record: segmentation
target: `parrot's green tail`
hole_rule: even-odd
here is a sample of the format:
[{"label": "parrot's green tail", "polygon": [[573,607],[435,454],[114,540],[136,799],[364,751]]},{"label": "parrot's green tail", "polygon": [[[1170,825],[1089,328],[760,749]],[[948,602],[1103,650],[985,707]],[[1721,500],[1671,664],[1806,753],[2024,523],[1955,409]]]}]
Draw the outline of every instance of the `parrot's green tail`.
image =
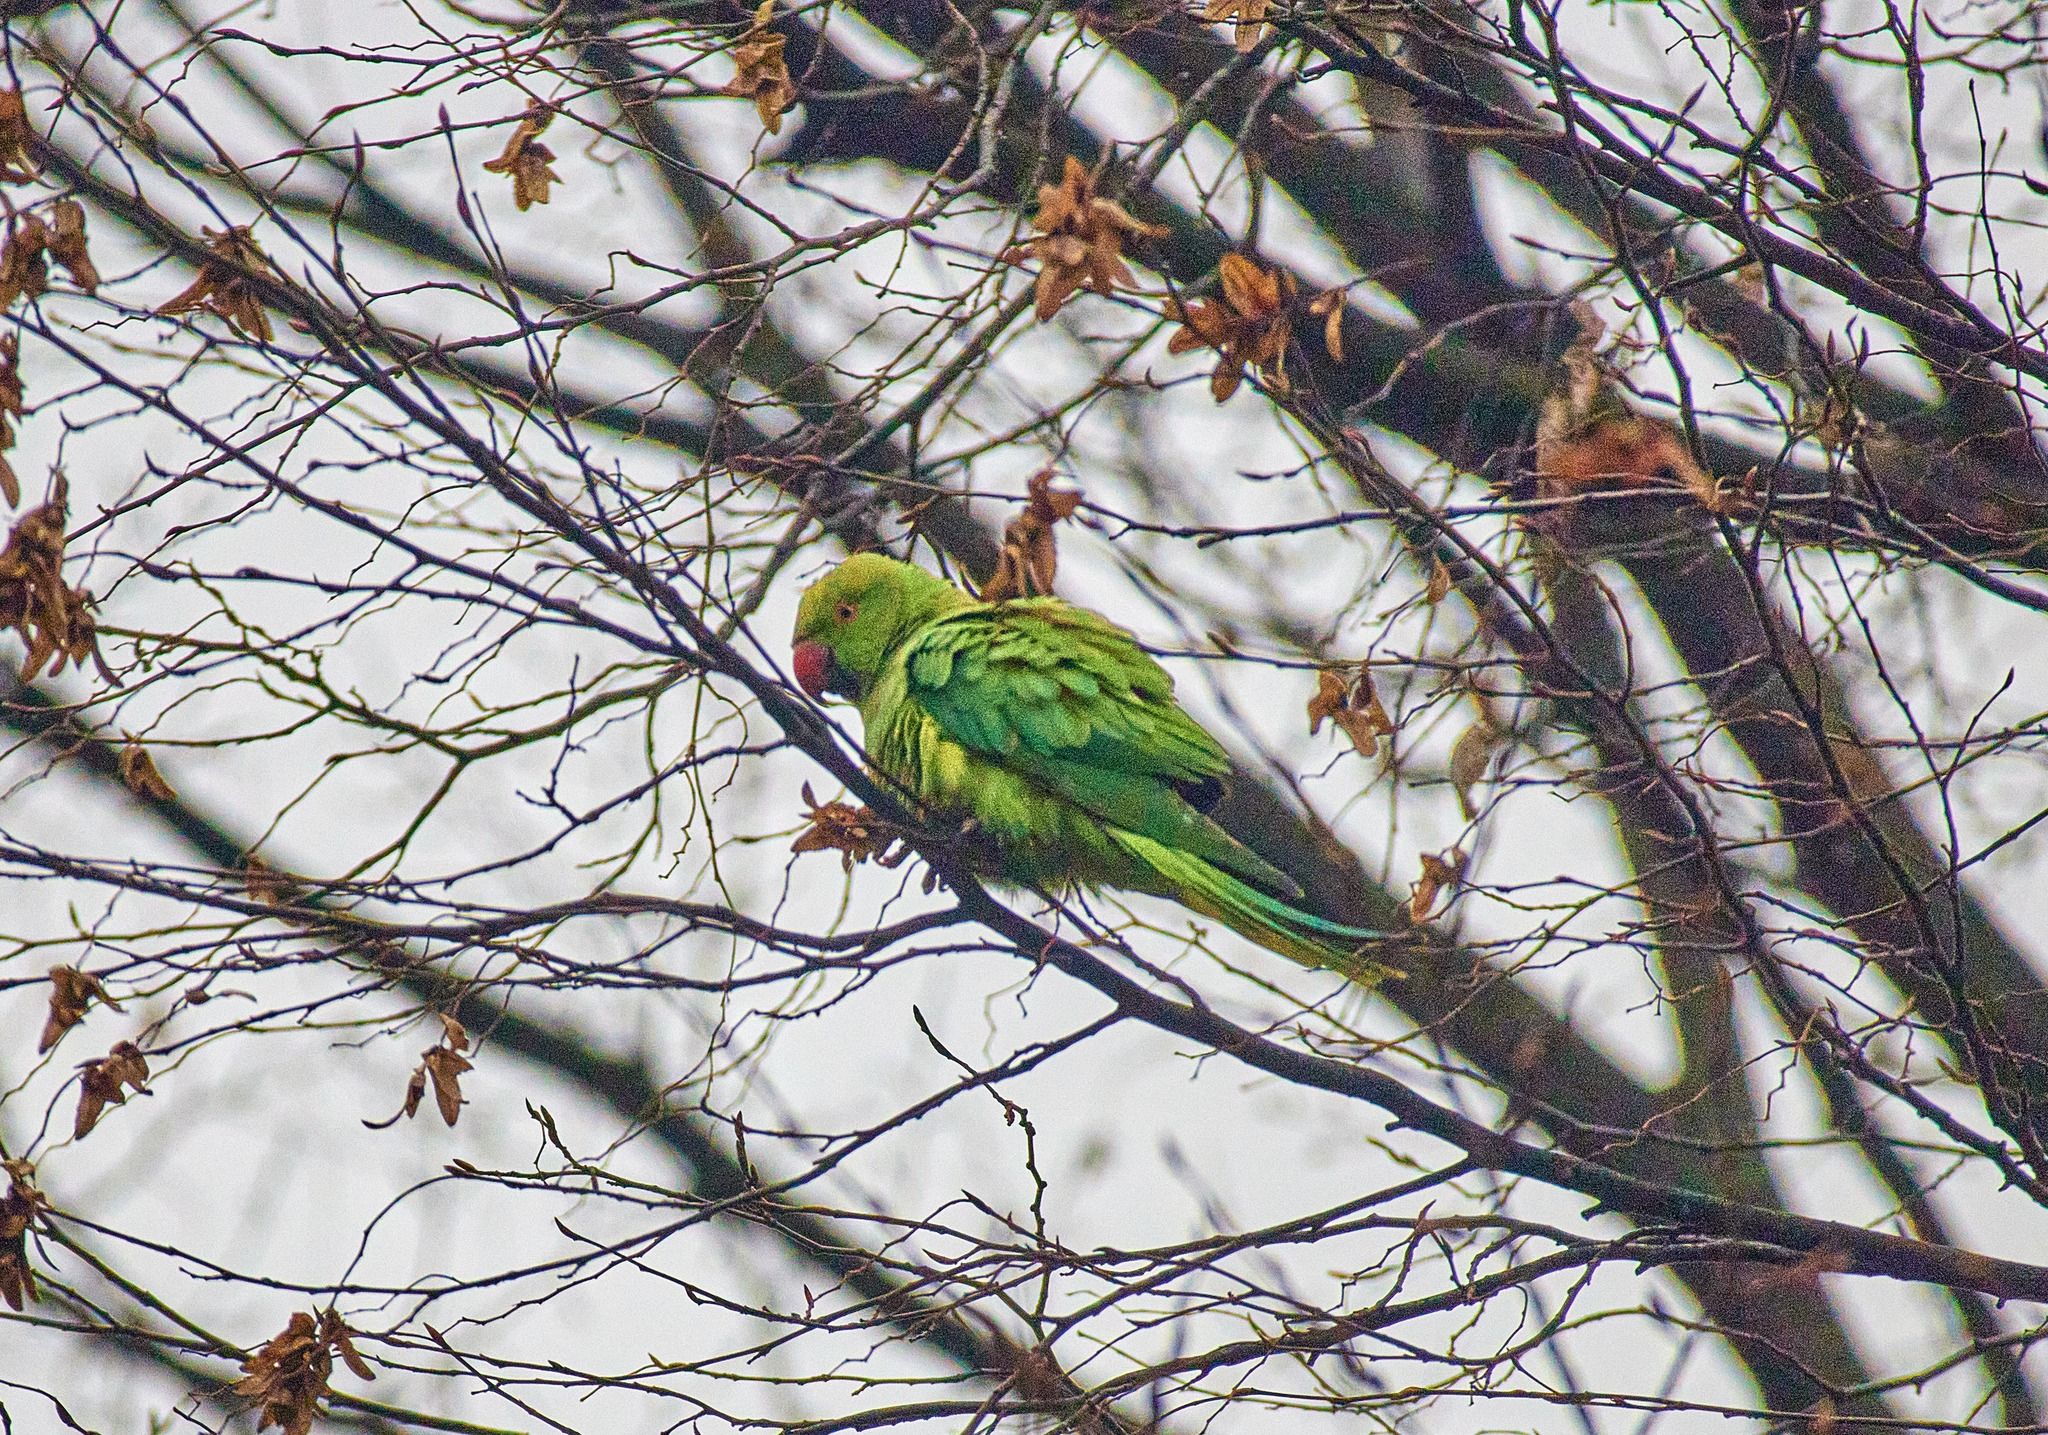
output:
[{"label": "parrot's green tail", "polygon": [[1112,839],[1130,855],[1154,871],[1186,907],[1225,924],[1251,940],[1304,965],[1336,971],[1364,987],[1405,973],[1365,955],[1365,945],[1386,940],[1386,933],[1336,923],[1300,909],[1257,888],[1201,858],[1123,829],[1111,829]]}]

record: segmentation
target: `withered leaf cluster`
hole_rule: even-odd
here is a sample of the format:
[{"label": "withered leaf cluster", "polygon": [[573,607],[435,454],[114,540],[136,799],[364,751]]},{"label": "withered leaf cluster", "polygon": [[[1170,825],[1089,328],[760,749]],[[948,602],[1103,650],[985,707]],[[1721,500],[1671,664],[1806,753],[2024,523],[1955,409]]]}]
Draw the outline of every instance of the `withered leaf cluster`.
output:
[{"label": "withered leaf cluster", "polygon": [[46,1022],[38,1043],[38,1053],[46,1052],[53,1048],[68,1030],[82,1021],[93,1000],[97,999],[118,1010],[121,1004],[112,997],[98,977],[66,965],[52,967],[49,976],[51,985]]},{"label": "withered leaf cluster", "polygon": [[1235,48],[1241,53],[1248,53],[1257,47],[1269,27],[1266,17],[1272,0],[1209,0],[1202,13],[1203,20],[1212,23],[1225,23],[1233,26]]},{"label": "withered leaf cluster", "polygon": [[89,596],[83,588],[73,589],[64,584],[61,571],[66,534],[67,495],[65,482],[60,474],[48,502],[26,512],[14,526],[4,547],[0,547],[0,631],[11,627],[20,633],[27,646],[20,679],[31,682],[49,664],[50,673],[61,671],[67,660],[81,666],[89,657],[110,682],[111,678],[97,651],[95,625],[89,611]]},{"label": "withered leaf cluster", "polygon": [[331,1394],[329,1380],[337,1353],[352,1373],[367,1382],[376,1378],[353,1344],[352,1331],[333,1308],[318,1313],[294,1312],[284,1330],[241,1363],[245,1374],[232,1388],[235,1394],[253,1400],[260,1408],[258,1432],[275,1425],[287,1435],[309,1435],[321,1399]]},{"label": "withered leaf cluster", "polygon": [[272,336],[271,324],[252,280],[268,271],[268,261],[252,237],[251,226],[235,226],[223,231],[203,230],[209,257],[202,261],[197,277],[186,289],[154,310],[157,315],[167,317],[202,311],[213,313],[242,333],[266,343]]},{"label": "withered leaf cluster", "polygon": [[1098,179],[1077,159],[1069,155],[1065,161],[1060,185],[1041,185],[1034,226],[1040,233],[1024,244],[1007,250],[1002,257],[1008,262],[1037,261],[1040,267],[1035,286],[1035,314],[1044,323],[1083,285],[1100,295],[1110,295],[1119,285],[1128,287],[1134,280],[1124,256],[1124,244],[1132,238],[1161,238],[1169,231],[1136,219],[1118,204],[1097,194]]},{"label": "withered leaf cluster", "polygon": [[1254,368],[1267,386],[1280,393],[1288,392],[1285,365],[1292,324],[1289,308],[1297,289],[1291,273],[1268,268],[1242,254],[1226,254],[1219,263],[1221,297],[1183,304],[1169,300],[1167,314],[1182,326],[1169,340],[1169,353],[1180,354],[1205,346],[1222,355],[1211,379],[1212,396],[1221,404],[1240,387],[1247,364]]},{"label": "withered leaf cluster", "polygon": [[0,246],[0,310],[10,306],[21,297],[36,298],[47,292],[49,280],[48,260],[55,259],[79,289],[88,294],[95,293],[101,278],[87,248],[85,209],[77,200],[63,199],[51,205],[48,218],[30,211],[12,220],[4,246]]},{"label": "withered leaf cluster", "polygon": [[48,1204],[33,1183],[33,1167],[26,1160],[10,1159],[0,1163],[9,1180],[8,1190],[0,1198],[0,1300],[17,1312],[23,1310],[25,1302],[40,1299],[27,1257],[26,1234],[38,1210]]},{"label": "withered leaf cluster", "polygon": [[870,808],[835,801],[819,804],[809,784],[805,783],[801,789],[809,825],[791,844],[791,852],[797,854],[828,850],[840,852],[843,870],[849,872],[856,863],[882,858],[893,839],[886,826]]},{"label": "withered leaf cluster", "polygon": [[459,1083],[463,1074],[475,1068],[463,1053],[469,1049],[469,1040],[463,1023],[445,1013],[439,1013],[443,1036],[441,1043],[423,1052],[421,1061],[410,1074],[401,1110],[385,1121],[363,1121],[367,1128],[379,1130],[388,1128],[403,1118],[410,1118],[416,1115],[430,1084],[439,1111],[446,1125],[452,1128],[457,1122],[463,1101]]},{"label": "withered leaf cluster", "polygon": [[773,0],[761,0],[753,22],[733,48],[735,76],[717,93],[752,100],[763,127],[770,134],[779,134],[783,114],[792,107],[799,95],[784,58],[785,37],[768,29],[773,12]]},{"label": "withered leaf cluster", "polygon": [[124,1104],[129,1088],[139,1094],[147,1094],[148,1066],[145,1056],[133,1042],[123,1040],[113,1047],[108,1056],[81,1063],[81,1092],[74,1125],[74,1138],[82,1138],[90,1132],[107,1106]]},{"label": "withered leaf cluster", "polygon": [[0,183],[26,184],[36,181],[40,176],[40,167],[34,155],[40,141],[27,115],[24,98],[19,90],[0,91]]},{"label": "withered leaf cluster", "polygon": [[1022,597],[1050,595],[1056,573],[1057,559],[1053,525],[1075,513],[1083,496],[1078,492],[1052,490],[1053,470],[1047,469],[1036,474],[1027,484],[1028,501],[1024,509],[1007,525],[997,568],[978,595],[986,602],[1000,602]]},{"label": "withered leaf cluster", "polygon": [[515,207],[522,212],[535,204],[549,203],[551,185],[565,182],[552,168],[556,155],[538,137],[551,123],[557,112],[553,106],[537,102],[523,113],[514,132],[499,155],[483,164],[485,171],[511,176]]},{"label": "withered leaf cluster", "polygon": [[1319,672],[1317,691],[1306,704],[1311,736],[1317,733],[1325,719],[1334,723],[1361,755],[1370,757],[1377,753],[1379,738],[1392,735],[1397,728],[1375,693],[1370,671],[1362,664],[1349,668],[1327,668]]}]

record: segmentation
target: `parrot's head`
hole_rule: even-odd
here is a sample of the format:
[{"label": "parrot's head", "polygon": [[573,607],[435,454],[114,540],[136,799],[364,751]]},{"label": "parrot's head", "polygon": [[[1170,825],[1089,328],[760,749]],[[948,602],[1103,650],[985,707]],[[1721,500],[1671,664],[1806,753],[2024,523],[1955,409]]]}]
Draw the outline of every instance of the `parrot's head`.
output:
[{"label": "parrot's head", "polygon": [[800,685],[816,700],[832,694],[858,701],[898,644],[916,628],[949,608],[972,600],[952,584],[915,566],[877,553],[861,553],[849,558],[802,594],[795,627],[791,669]]}]

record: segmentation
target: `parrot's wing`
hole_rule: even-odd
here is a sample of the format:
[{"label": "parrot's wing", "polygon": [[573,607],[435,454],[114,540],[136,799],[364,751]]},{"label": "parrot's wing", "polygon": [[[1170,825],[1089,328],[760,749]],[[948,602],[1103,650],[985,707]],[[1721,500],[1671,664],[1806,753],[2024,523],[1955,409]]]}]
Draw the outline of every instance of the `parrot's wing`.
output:
[{"label": "parrot's wing", "polygon": [[1174,701],[1171,678],[1124,630],[1093,614],[1047,598],[967,610],[935,621],[912,640],[904,657],[909,696],[954,741],[1017,772],[1107,823],[1188,852],[1271,890],[1298,895],[1298,885],[1242,846],[1198,809],[1213,804],[1230,761],[1219,743]]}]

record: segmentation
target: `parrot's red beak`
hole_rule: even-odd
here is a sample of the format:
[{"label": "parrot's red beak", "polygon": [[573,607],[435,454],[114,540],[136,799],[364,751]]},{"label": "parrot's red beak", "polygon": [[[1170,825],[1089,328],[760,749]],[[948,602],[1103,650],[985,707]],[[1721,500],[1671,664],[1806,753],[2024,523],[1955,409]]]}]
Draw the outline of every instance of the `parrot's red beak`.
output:
[{"label": "parrot's red beak", "polygon": [[813,700],[824,701],[833,675],[834,659],[830,649],[820,642],[807,640],[796,644],[792,651],[792,671],[798,683]]}]

